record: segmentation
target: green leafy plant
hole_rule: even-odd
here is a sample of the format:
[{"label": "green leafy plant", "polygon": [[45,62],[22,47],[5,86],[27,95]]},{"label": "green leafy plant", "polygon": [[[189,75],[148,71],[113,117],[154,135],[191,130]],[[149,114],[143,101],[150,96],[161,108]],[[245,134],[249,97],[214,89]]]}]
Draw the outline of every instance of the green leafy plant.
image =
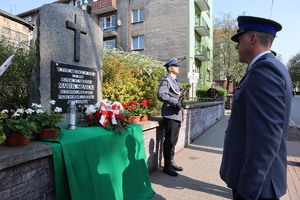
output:
[{"label": "green leafy plant", "polygon": [[8,134],[21,134],[28,138],[37,130],[36,124],[34,122],[30,121],[31,113],[30,109],[25,110],[21,108],[15,111],[13,110],[10,111],[6,109],[1,111],[1,124],[3,133]]},{"label": "green leafy plant", "polygon": [[4,134],[3,129],[1,125],[0,127],[0,144],[4,142],[6,138],[5,133]]},{"label": "green leafy plant", "polygon": [[103,81],[102,90],[104,99],[109,99],[113,101],[125,102],[129,102],[134,99],[139,102],[145,99],[152,99],[151,107],[154,111],[152,112],[154,113],[161,108],[162,103],[157,98],[157,92],[160,80],[161,80],[162,76],[166,75],[166,70],[162,62],[156,60],[144,55],[137,52],[125,52],[114,49],[115,50],[105,50],[103,60]]},{"label": "green leafy plant", "polygon": [[[62,109],[58,107],[52,108],[51,109],[51,111],[43,110],[43,106],[42,105],[33,103],[31,107],[32,107],[35,113],[32,118],[32,120],[35,124],[36,122],[37,129],[37,133],[41,133],[42,129],[49,128],[50,128],[55,131],[60,131],[61,127],[57,125],[61,122],[61,121],[63,118],[63,116],[58,113],[62,112]],[[54,99],[50,101],[51,107],[53,107],[54,107],[55,103]]]},{"label": "green leafy plant", "polygon": [[[196,95],[198,100],[200,100],[202,98],[208,98],[210,97],[207,91],[209,88],[208,86],[207,88],[203,88],[196,90]],[[220,96],[224,97],[225,102],[226,100],[227,90],[223,88],[218,87],[214,89],[218,90],[218,96]]]},{"label": "green leafy plant", "polygon": [[131,116],[143,116],[153,114],[155,111],[155,107],[152,106],[153,99],[149,99],[148,101],[146,100],[142,100],[141,103],[139,103],[136,101],[131,101],[126,104],[122,104],[125,109],[129,114]]},{"label": "green leafy plant", "polygon": [[32,135],[33,132],[35,132],[37,127],[36,126],[34,122],[31,122],[27,119],[19,118],[21,119],[11,119],[6,122],[6,130],[9,130],[5,133],[10,134],[21,134],[28,138]]},{"label": "green leafy plant", "polygon": [[29,85],[33,67],[35,63],[36,59],[35,49],[34,45],[30,45],[27,41],[18,43],[12,42],[5,38],[0,38],[0,65],[9,57],[12,55],[15,55],[13,59],[12,63],[7,69],[0,77],[0,91],[1,89],[0,98],[0,110],[7,109],[11,110],[11,109],[15,110],[21,107],[27,107],[28,103]]},{"label": "green leafy plant", "polygon": [[3,130],[3,121],[6,117],[6,114],[5,114],[1,112],[0,113],[0,144],[4,142],[6,138],[5,133]]},{"label": "green leafy plant", "polygon": [[128,112],[130,116],[141,116],[145,115],[145,111],[144,110],[137,101],[130,101],[130,102],[124,105],[123,105]]}]

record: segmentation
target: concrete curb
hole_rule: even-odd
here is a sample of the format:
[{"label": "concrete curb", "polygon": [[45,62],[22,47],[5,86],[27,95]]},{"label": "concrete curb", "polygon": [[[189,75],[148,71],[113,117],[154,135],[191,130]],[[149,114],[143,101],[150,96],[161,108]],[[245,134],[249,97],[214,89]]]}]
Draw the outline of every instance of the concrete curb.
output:
[{"label": "concrete curb", "polygon": [[300,126],[296,125],[289,125],[288,130],[288,139],[286,140],[291,141],[300,141]]}]

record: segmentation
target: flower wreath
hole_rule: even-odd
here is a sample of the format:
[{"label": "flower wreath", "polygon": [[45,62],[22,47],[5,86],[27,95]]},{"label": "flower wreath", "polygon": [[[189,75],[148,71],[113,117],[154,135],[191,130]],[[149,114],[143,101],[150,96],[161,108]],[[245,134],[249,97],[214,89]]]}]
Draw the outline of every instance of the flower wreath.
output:
[{"label": "flower wreath", "polygon": [[92,126],[101,126],[106,129],[115,131],[121,134],[124,130],[125,132],[125,127],[131,124],[130,120],[130,116],[128,116],[125,110],[120,102],[113,102],[113,103],[107,100],[103,100],[96,104],[97,105],[92,105],[88,106],[85,112],[85,118],[81,124],[80,125],[85,127]]}]

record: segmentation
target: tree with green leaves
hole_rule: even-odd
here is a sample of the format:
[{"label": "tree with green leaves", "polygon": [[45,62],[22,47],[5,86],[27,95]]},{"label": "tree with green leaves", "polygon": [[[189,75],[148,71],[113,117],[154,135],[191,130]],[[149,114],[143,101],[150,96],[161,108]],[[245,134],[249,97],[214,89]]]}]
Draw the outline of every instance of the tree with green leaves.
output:
[{"label": "tree with green leaves", "polygon": [[299,87],[300,85],[300,53],[297,54],[290,59],[287,65],[288,69],[289,72],[293,83],[297,86]]},{"label": "tree with green leaves", "polygon": [[213,75],[215,80],[225,79],[226,77],[227,83],[226,89],[229,94],[229,88],[230,84],[236,85],[236,84],[242,77],[246,70],[245,65],[239,61],[239,56],[237,51],[235,47],[237,45],[230,39],[237,31],[237,27],[236,20],[232,19],[231,14],[225,13],[220,13],[221,17],[220,19],[214,19],[214,41],[213,64]]},{"label": "tree with green leaves", "polygon": [[5,109],[15,109],[21,107],[27,107],[28,101],[28,96],[29,82],[31,77],[31,73],[36,60],[35,53],[35,48],[27,42],[12,42],[5,38],[0,38],[0,65],[9,57],[12,55],[15,55],[12,63],[7,69],[0,77],[0,110]]}]

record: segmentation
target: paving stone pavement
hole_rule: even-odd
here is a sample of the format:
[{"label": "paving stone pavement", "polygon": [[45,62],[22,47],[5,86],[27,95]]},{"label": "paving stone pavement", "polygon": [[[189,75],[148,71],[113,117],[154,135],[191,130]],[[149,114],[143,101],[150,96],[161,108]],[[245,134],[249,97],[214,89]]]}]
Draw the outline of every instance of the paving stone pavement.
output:
[{"label": "paving stone pavement", "polygon": [[[227,188],[225,183],[219,178],[219,170],[223,148],[224,132],[227,126],[229,116],[225,115],[221,120],[211,127],[191,144],[175,155],[175,162],[184,168],[183,172],[179,172],[179,177],[172,177],[167,175],[162,172],[162,168],[160,168],[150,175],[152,186],[156,193],[152,200],[221,200],[232,199],[231,189]],[[280,200],[300,200],[300,141],[287,141],[288,147],[288,174],[287,178],[288,186],[287,194],[280,198]]]}]

